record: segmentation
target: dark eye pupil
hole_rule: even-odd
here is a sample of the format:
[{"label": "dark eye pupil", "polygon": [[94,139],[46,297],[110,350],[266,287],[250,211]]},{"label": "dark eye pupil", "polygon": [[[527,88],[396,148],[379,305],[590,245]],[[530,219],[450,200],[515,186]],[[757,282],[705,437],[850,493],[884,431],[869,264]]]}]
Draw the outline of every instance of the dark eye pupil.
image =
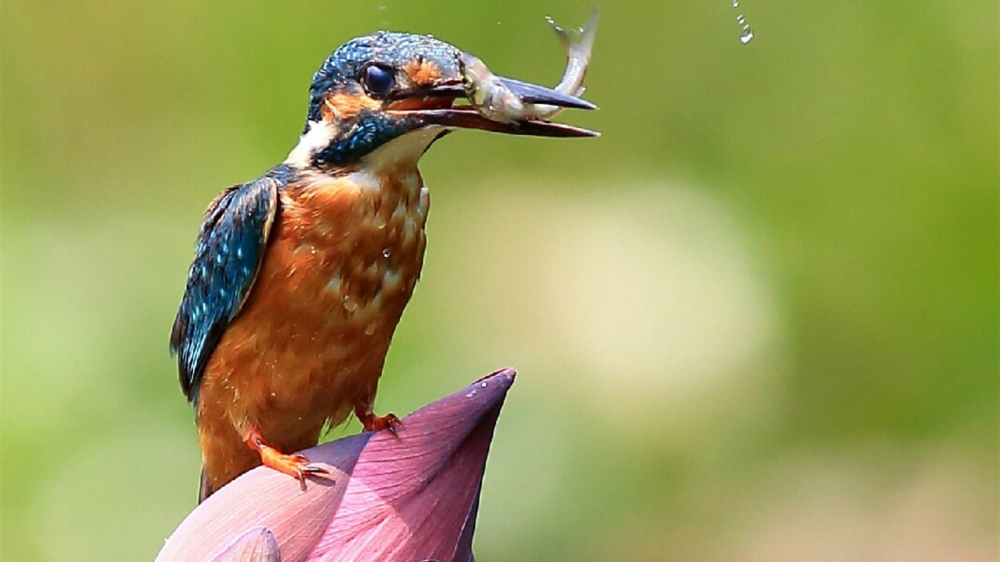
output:
[{"label": "dark eye pupil", "polygon": [[384,68],[372,65],[366,68],[364,78],[365,87],[370,93],[380,95],[388,93],[394,85],[394,79],[391,73]]}]

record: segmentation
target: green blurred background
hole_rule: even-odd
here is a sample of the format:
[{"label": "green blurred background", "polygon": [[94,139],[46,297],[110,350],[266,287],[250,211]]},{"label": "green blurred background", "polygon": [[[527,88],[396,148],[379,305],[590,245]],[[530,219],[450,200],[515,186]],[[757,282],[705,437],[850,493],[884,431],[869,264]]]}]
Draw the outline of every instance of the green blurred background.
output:
[{"label": "green blurred background", "polygon": [[[479,560],[997,560],[998,540],[998,9],[996,2],[800,2],[648,0],[601,5],[602,19],[586,93],[600,112],[565,114],[565,120],[603,132],[597,141],[558,141],[464,132],[447,137],[424,158],[422,169],[433,196],[425,274],[394,338],[377,409],[405,414],[498,367],[513,365],[521,372],[502,415],[488,468],[476,540]],[[302,129],[309,77],[331,50],[349,38],[380,28],[429,33],[477,54],[499,73],[553,85],[562,71],[562,54],[542,15],[572,26],[584,20],[591,4],[579,0],[468,2],[196,2],[4,0],[2,13],[2,560],[149,560],[194,504],[200,462],[191,412],[181,394],[166,343],[204,206],[223,187],[252,178],[284,158]],[[739,42],[741,12],[757,34],[747,46]]]}]

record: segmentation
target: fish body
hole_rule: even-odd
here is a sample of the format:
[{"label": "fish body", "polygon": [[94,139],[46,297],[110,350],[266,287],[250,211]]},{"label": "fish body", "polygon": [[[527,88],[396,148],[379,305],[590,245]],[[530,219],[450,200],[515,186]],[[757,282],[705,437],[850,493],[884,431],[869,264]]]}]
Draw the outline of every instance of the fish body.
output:
[{"label": "fish body", "polygon": [[[549,104],[533,103],[524,99],[508,86],[510,80],[505,81],[494,75],[482,61],[469,53],[462,53],[458,61],[464,89],[472,107],[486,118],[499,122],[508,123],[521,121],[550,119],[565,108]],[[558,37],[566,53],[567,62],[563,77],[554,90],[563,94],[579,97],[584,91],[583,83],[590,60],[599,16],[598,11],[595,7],[582,28],[568,31],[557,25],[552,18],[546,18]]]}]

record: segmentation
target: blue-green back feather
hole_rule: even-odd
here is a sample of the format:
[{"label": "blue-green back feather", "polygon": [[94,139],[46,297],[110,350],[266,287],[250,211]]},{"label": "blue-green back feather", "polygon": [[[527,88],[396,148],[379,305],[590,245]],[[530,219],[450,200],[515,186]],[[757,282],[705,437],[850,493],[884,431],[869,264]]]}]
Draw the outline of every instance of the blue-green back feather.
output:
[{"label": "blue-green back feather", "polygon": [[208,208],[197,240],[195,257],[189,271],[185,293],[174,323],[170,341],[172,353],[177,356],[180,381],[184,393],[192,402],[196,401],[205,366],[228,325],[239,312],[251,290],[264,254],[270,229],[278,212],[278,191],[283,185],[286,174],[279,170],[274,170],[259,179],[227,189]]}]

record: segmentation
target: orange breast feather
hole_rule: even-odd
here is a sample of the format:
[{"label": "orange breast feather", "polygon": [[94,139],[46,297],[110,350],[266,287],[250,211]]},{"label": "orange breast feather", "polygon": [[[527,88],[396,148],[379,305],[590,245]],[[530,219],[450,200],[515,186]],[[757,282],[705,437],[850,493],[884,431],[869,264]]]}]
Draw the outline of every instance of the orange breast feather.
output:
[{"label": "orange breast feather", "polygon": [[424,228],[428,206],[428,194],[415,168],[410,174],[393,174],[394,181],[373,179],[361,173],[335,178],[308,176],[282,191],[279,213],[258,275],[242,310],[227,329],[205,369],[197,415],[207,475],[239,473],[260,462],[242,441],[242,433],[257,428],[270,444],[288,453],[315,444],[324,422],[341,423],[354,407],[370,407],[392,335],[420,273],[425,245]]}]

